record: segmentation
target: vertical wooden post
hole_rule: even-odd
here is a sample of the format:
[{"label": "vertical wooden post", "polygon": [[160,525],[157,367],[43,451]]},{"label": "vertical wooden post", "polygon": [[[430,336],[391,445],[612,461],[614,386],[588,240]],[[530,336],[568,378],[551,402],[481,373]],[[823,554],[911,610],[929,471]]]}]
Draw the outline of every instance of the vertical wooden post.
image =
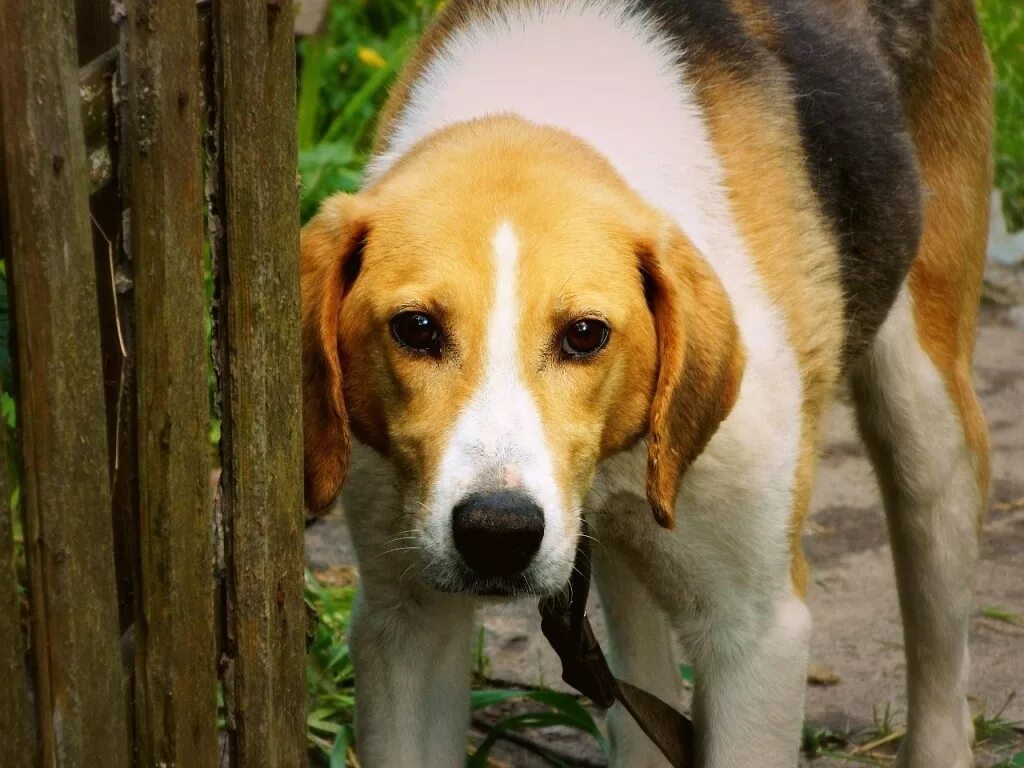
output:
[{"label": "vertical wooden post", "polygon": [[195,4],[184,2],[160,4],[145,0],[128,0],[122,25],[121,81],[126,84],[125,124],[121,160],[127,167],[122,197],[130,201],[130,252],[134,268],[135,352],[138,393],[139,564],[136,588],[135,645],[135,735],[138,765],[190,768],[215,768],[218,764],[214,606],[215,591],[212,504],[209,487],[209,410],[204,319],[207,313],[203,279],[203,189],[200,150],[201,111],[198,26]]},{"label": "vertical wooden post", "polygon": [[3,109],[3,143],[11,264],[17,334],[23,488],[37,678],[37,702],[43,765],[121,768],[129,764],[114,578],[107,456],[94,271],[87,205],[88,181],[80,118],[73,7],[71,1],[4,0],[0,5],[0,103]]},{"label": "vertical wooden post", "polygon": [[219,127],[219,218],[224,231],[215,240],[219,297],[218,350],[223,399],[221,512],[225,533],[226,602],[225,693],[228,699],[234,766],[291,768],[305,763],[305,705],[302,476],[298,238],[295,114],[295,54],[292,28],[293,10],[290,0],[220,0],[215,6],[217,73],[215,85]]}]

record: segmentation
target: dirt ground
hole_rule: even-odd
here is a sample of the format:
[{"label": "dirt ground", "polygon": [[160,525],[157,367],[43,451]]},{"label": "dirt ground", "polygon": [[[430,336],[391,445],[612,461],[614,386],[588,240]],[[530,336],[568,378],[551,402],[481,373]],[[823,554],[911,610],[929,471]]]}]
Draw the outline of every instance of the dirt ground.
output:
[{"label": "dirt ground", "polygon": [[[811,657],[820,677],[835,677],[829,685],[808,683],[806,720],[810,730],[834,732],[841,739],[830,748],[843,753],[878,738],[887,707],[895,729],[903,724],[906,706],[903,688],[904,667],[901,628],[886,533],[877,488],[847,406],[841,402],[831,414],[824,454],[818,472],[812,512],[803,540],[814,571],[809,600],[815,621]],[[984,314],[976,360],[976,380],[991,430],[993,451],[993,490],[988,520],[983,532],[974,617],[971,624],[971,691],[975,707],[990,719],[1001,709],[1003,721],[1024,723],[1024,626],[985,615],[1003,611],[1024,616],[1024,340],[1020,312],[989,311]],[[511,684],[561,686],[557,661],[541,636],[533,604],[516,609],[501,608],[483,616],[491,678]],[[353,561],[343,522],[334,516],[311,528],[307,536],[308,561],[314,569]],[[582,765],[602,765],[600,750],[590,741],[574,733],[553,733],[541,738]],[[977,765],[991,766],[1024,748],[1024,738],[1018,728],[978,746]],[[510,766],[545,765],[525,751],[509,746],[496,755]],[[804,765],[827,768],[850,765],[850,759],[804,757]],[[872,752],[884,762],[886,746]]]}]

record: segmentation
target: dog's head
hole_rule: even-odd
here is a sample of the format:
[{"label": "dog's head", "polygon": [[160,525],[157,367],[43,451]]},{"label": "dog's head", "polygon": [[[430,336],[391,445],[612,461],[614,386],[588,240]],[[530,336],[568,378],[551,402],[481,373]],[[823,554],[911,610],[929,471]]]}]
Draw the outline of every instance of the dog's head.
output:
[{"label": "dog's head", "polygon": [[420,144],[358,196],[333,196],[302,232],[302,271],[306,501],[314,511],[330,504],[344,483],[351,435],[388,457],[402,486],[406,519],[424,559],[424,578],[440,589],[494,593],[557,591],[569,578],[582,506],[599,461],[648,437],[648,496],[658,522],[671,527],[680,478],[728,412],[737,395],[743,362],[730,309],[720,285],[683,233],[634,194],[602,159],[570,135],[509,118],[492,118],[447,129]]}]

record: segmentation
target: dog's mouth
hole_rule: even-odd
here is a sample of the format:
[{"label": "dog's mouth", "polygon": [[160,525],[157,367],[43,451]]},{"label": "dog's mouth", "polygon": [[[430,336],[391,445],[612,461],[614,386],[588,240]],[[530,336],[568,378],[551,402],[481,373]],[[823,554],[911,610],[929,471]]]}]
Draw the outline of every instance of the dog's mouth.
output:
[{"label": "dog's mouth", "polygon": [[421,580],[428,586],[440,592],[454,594],[463,594],[498,600],[513,600],[524,597],[543,598],[556,594],[564,589],[570,573],[552,572],[540,562],[534,563],[522,570],[514,573],[493,574],[481,573],[471,568],[458,557],[433,559],[421,572]]},{"label": "dog's mouth", "polygon": [[459,568],[456,573],[449,572],[438,578],[441,574],[433,575],[428,572],[424,574],[431,586],[441,592],[469,594],[480,597],[502,599],[513,599],[530,596],[535,597],[542,597],[558,592],[561,587],[553,587],[538,583],[529,570],[511,576],[482,576],[464,568]]}]

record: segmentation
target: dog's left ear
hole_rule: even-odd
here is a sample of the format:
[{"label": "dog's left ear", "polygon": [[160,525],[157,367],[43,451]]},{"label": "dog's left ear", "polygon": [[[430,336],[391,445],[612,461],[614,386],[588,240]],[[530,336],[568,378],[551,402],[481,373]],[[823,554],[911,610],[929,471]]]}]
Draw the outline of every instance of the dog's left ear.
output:
[{"label": "dog's left ear", "polygon": [[744,356],[728,298],[720,282],[696,248],[674,224],[662,223],[657,234],[643,240],[639,247],[639,258],[657,335],[659,363],[656,385],[649,416],[648,439],[647,497],[658,523],[668,529],[674,525],[675,500],[685,471],[702,451],[737,400],[744,367]]},{"label": "dog's left ear", "polygon": [[366,204],[357,196],[337,194],[323,203],[319,212],[301,231],[301,249],[302,349],[305,503],[310,513],[319,514],[329,509],[339,492],[346,473],[351,445],[349,420],[343,395],[342,370],[339,355],[339,326],[342,302],[361,265],[363,247],[368,227]]}]

